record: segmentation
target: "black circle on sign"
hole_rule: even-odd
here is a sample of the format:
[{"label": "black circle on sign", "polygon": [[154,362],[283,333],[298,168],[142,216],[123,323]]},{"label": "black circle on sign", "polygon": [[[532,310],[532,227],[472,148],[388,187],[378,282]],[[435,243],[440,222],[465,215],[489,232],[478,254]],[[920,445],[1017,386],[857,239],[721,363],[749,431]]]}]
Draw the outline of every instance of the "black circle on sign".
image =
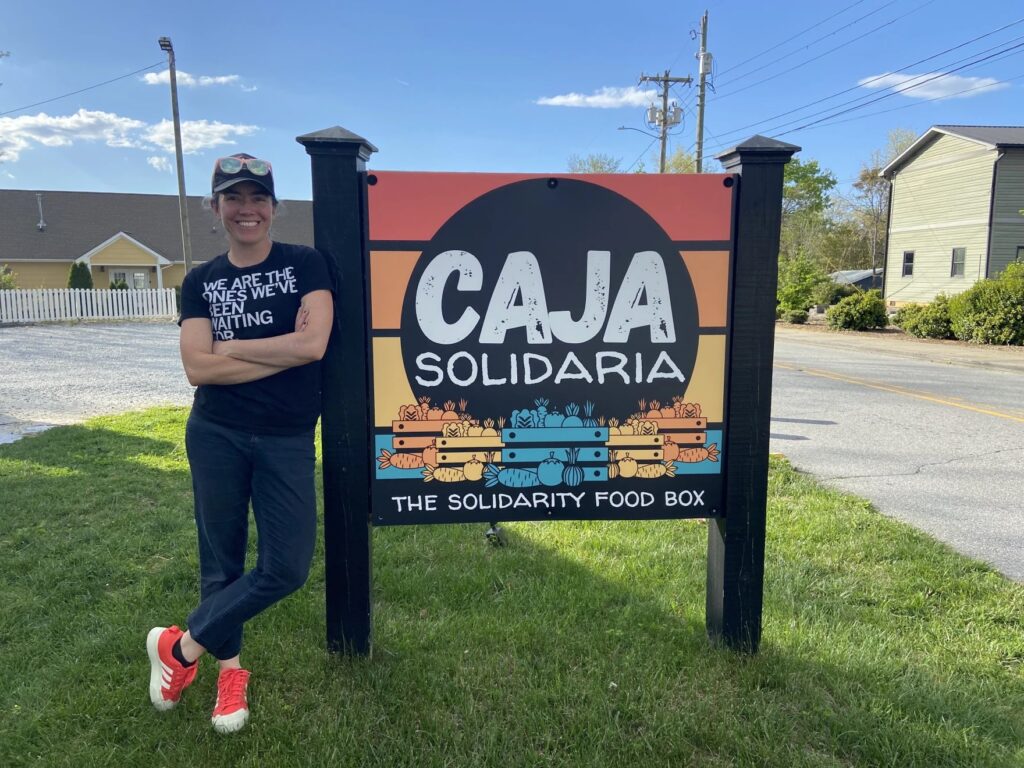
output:
[{"label": "black circle on sign", "polygon": [[[562,178],[554,188],[546,178],[514,182],[478,197],[449,218],[425,248],[413,272],[403,303],[401,343],[405,372],[415,396],[429,396],[433,405],[466,399],[468,412],[478,419],[510,417],[513,409],[534,408],[536,398],[549,400],[548,409],[565,413],[566,404],[595,403],[594,415],[624,419],[639,409],[638,400],[657,400],[666,405],[684,393],[694,369],[698,339],[698,316],[693,285],[680,253],[663,229],[641,207],[605,187],[579,180]],[[568,344],[552,334],[550,343],[528,343],[525,327],[507,329],[502,343],[480,343],[480,333],[496,283],[510,253],[522,251],[533,253],[539,265],[548,312],[569,311],[573,320],[581,318],[586,306],[588,251],[610,251],[609,290],[601,330],[587,342]],[[652,343],[652,330],[645,325],[630,329],[624,341],[604,341],[608,318],[616,302],[648,304],[646,295],[619,297],[619,289],[636,254],[653,250],[660,257],[668,287],[675,340],[670,343]],[[424,271],[434,258],[448,251],[468,251],[480,264],[481,290],[458,290],[459,273],[448,274],[442,293],[443,321],[455,324],[469,308],[480,316],[469,336],[453,344],[438,344],[425,335],[417,320],[416,295]],[[524,357],[528,353],[549,359],[552,374],[539,383],[524,384]],[[554,379],[571,352],[594,381],[577,378]],[[683,377],[648,379],[662,351]],[[597,353],[618,353],[604,358],[605,380],[599,384]],[[512,356],[516,359],[518,384],[511,384]],[[484,355],[489,379],[506,383],[484,385]],[[661,374],[672,373],[672,367],[664,362],[656,367]],[[622,359],[621,373],[607,370]],[[570,363],[569,372],[579,374],[581,368]],[[636,379],[638,354],[640,358],[640,381]],[[523,302],[521,293],[512,304]]]}]

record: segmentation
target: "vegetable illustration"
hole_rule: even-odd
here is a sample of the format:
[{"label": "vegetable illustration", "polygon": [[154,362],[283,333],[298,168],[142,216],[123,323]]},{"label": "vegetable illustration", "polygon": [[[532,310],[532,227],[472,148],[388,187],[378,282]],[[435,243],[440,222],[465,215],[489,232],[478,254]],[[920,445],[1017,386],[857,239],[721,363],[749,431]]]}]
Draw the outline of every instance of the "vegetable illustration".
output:
[{"label": "vegetable illustration", "polygon": [[534,401],[536,407],[532,412],[535,427],[542,427],[546,426],[547,408],[549,401],[543,398],[539,398]]},{"label": "vegetable illustration", "polygon": [[424,461],[421,455],[417,454],[403,454],[393,453],[385,449],[381,449],[381,454],[377,459],[379,463],[379,469],[382,470],[392,467],[400,469],[412,469],[424,467]]},{"label": "vegetable illustration", "polygon": [[579,486],[584,480],[584,469],[578,464],[579,448],[572,448],[567,451],[569,464],[565,467],[562,478],[565,484],[571,487]]},{"label": "vegetable illustration", "polygon": [[627,452],[618,461],[618,473],[620,477],[627,478],[631,478],[637,475],[638,469],[638,465],[635,459],[631,458]]},{"label": "vegetable illustration", "polygon": [[613,417],[608,419],[609,435],[621,435],[622,433],[619,426],[619,420]]},{"label": "vegetable illustration", "polygon": [[540,483],[546,486],[554,486],[562,484],[564,463],[555,457],[553,450],[548,458],[543,460],[539,465],[536,471]]},{"label": "vegetable illustration", "polygon": [[436,439],[434,439],[429,447],[425,448],[422,453],[423,465],[436,465],[438,462],[438,450],[436,444]]},{"label": "vegetable illustration", "polygon": [[616,479],[619,475],[619,471],[618,464],[614,462],[612,462],[607,465],[608,480]]},{"label": "vegetable illustration", "polygon": [[483,423],[483,428],[481,434],[484,437],[498,437],[498,432],[494,428],[495,423],[493,419],[485,419]]},{"label": "vegetable illustration", "polygon": [[512,410],[511,427],[517,429],[528,428],[532,428],[536,426],[535,413],[527,409],[520,410]]},{"label": "vegetable illustration", "polygon": [[420,396],[418,399],[418,406],[421,414],[419,417],[420,420],[425,420],[429,418],[430,402],[430,396]]},{"label": "vegetable illustration", "polygon": [[428,408],[427,415],[427,420],[441,420],[444,413],[443,409],[437,406],[432,406]]},{"label": "vegetable illustration", "polygon": [[422,413],[418,404],[410,404],[408,405],[403,405],[399,408],[398,415],[398,419],[401,421],[408,421],[421,420],[422,416]]},{"label": "vegetable illustration", "polygon": [[570,403],[565,406],[565,411],[566,415],[561,425],[563,427],[579,427],[583,426],[583,422],[579,415],[580,410],[578,405],[574,403]]},{"label": "vegetable illustration", "polygon": [[448,421],[442,425],[442,436],[447,437],[458,437],[463,436],[462,429],[462,423],[457,421]]},{"label": "vegetable illustration", "polygon": [[637,478],[648,479],[652,479],[666,476],[675,477],[675,467],[674,463],[668,462],[658,463],[646,464],[639,467],[636,474]]},{"label": "vegetable illustration", "polygon": [[550,428],[555,428],[563,426],[565,416],[559,412],[558,409],[553,407],[545,416],[544,426]]},{"label": "vegetable illustration", "polygon": [[582,426],[587,427],[592,427],[597,426],[597,421],[593,418],[594,404],[590,401],[586,401],[583,408],[584,417],[582,421]]},{"label": "vegetable illustration", "polygon": [[719,452],[716,447],[717,444],[713,443],[710,446],[681,449],[677,460],[684,463],[697,463],[705,460],[709,460],[714,462],[718,461]]},{"label": "vegetable illustration", "polygon": [[482,478],[484,467],[483,463],[478,460],[474,454],[470,460],[465,463],[462,470],[466,480],[477,481]]},{"label": "vegetable illustration", "polygon": [[449,400],[444,403],[444,410],[439,418],[442,420],[458,420],[458,415],[455,411],[455,403]]},{"label": "vegetable illustration", "polygon": [[478,420],[473,419],[464,422],[464,429],[466,436],[473,437],[482,437],[484,431]]},{"label": "vegetable illustration", "polygon": [[646,412],[647,419],[656,419],[661,418],[661,405],[660,401],[652,400],[649,405],[650,405],[650,410]]},{"label": "vegetable illustration", "polygon": [[682,403],[680,411],[680,417],[687,418],[696,418],[701,416],[701,406],[697,403]]},{"label": "vegetable illustration", "polygon": [[512,488],[523,488],[534,487],[541,484],[536,471],[517,467],[511,467],[500,468],[494,464],[488,464],[483,475],[486,487],[492,487],[499,484]]},{"label": "vegetable illustration", "polygon": [[467,480],[461,468],[449,467],[440,467],[428,464],[422,473],[426,482],[434,481],[445,482],[459,482]]},{"label": "vegetable illustration", "polygon": [[662,449],[663,457],[665,461],[673,462],[678,459],[680,449],[678,444],[673,441],[668,437],[666,437]]}]

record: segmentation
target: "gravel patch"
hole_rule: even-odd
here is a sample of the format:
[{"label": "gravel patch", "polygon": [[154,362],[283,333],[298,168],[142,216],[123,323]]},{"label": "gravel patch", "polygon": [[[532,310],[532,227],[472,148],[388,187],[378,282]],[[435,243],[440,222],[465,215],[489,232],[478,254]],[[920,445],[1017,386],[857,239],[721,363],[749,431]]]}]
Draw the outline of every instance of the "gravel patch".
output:
[{"label": "gravel patch", "polygon": [[178,327],[171,321],[149,322],[47,324],[0,327],[0,444],[13,442],[25,435],[57,425],[77,423],[91,417],[137,410],[159,405],[190,405],[194,390],[185,378],[178,352]]}]

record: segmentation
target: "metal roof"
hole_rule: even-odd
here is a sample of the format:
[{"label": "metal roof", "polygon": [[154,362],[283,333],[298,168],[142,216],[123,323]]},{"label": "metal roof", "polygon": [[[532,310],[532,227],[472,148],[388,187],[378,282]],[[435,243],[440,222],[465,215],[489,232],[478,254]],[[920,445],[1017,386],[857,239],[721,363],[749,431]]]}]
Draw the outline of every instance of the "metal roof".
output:
[{"label": "metal roof", "polygon": [[[45,230],[38,230],[39,214],[36,190],[0,190],[0,264],[15,260],[26,261],[75,260],[121,231],[172,262],[183,262],[178,196],[170,195],[45,191],[41,192]],[[187,197],[193,258],[197,261],[205,261],[227,250],[227,242],[221,227],[211,211],[203,209],[201,197]],[[311,245],[313,236],[311,201],[283,201],[273,225],[272,235],[281,241]]]}]

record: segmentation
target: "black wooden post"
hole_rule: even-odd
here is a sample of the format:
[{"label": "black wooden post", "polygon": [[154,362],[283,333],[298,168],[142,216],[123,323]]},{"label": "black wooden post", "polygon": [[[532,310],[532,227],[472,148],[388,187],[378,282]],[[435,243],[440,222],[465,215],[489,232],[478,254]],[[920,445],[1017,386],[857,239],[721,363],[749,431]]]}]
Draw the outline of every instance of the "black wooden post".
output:
[{"label": "black wooden post", "polygon": [[322,418],[326,616],[327,644],[329,651],[368,655],[371,650],[371,539],[370,535],[371,421],[367,356],[368,320],[368,219],[365,162],[376,148],[366,140],[342,128],[336,127],[297,137],[312,159],[314,245],[336,264],[340,279],[335,298],[335,329],[322,364],[323,413]]},{"label": "black wooden post", "polygon": [[706,623],[709,634],[736,649],[755,654],[760,643],[763,594],[767,480],[778,254],[784,167],[799,147],[756,135],[741,144],[717,156],[727,172],[740,174],[736,196],[731,329],[726,402],[728,406],[725,437],[726,461],[725,517],[709,521]]}]

